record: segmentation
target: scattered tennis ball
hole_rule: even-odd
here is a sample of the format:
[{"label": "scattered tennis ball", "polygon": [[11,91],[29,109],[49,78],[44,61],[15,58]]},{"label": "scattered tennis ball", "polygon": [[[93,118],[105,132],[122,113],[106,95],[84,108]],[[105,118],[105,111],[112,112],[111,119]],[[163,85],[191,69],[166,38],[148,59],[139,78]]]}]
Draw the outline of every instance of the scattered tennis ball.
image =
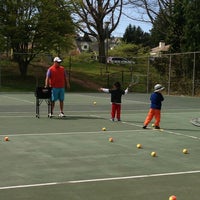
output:
[{"label": "scattered tennis ball", "polygon": [[96,101],[94,101],[93,104],[96,105]]},{"label": "scattered tennis ball", "polygon": [[153,122],[152,127],[155,127],[155,124]]},{"label": "scattered tennis ball", "polygon": [[109,140],[109,142],[113,142],[114,141],[112,137],[110,137]]},{"label": "scattered tennis ball", "polygon": [[141,144],[137,144],[137,148],[139,149],[143,147],[142,146]]},{"label": "scattered tennis ball", "polygon": [[169,197],[169,200],[176,200],[176,196],[174,195],[173,195]]},{"label": "scattered tennis ball", "polygon": [[152,152],[151,155],[152,157],[156,157],[157,156],[156,152]]},{"label": "scattered tennis ball", "polygon": [[189,153],[188,152],[188,150],[187,149],[183,149],[182,153],[183,152],[185,154]]},{"label": "scattered tennis ball", "polygon": [[106,128],[104,127],[103,126],[102,131],[106,131]]},{"label": "scattered tennis ball", "polygon": [[4,141],[9,141],[9,138],[8,137],[4,137]]}]

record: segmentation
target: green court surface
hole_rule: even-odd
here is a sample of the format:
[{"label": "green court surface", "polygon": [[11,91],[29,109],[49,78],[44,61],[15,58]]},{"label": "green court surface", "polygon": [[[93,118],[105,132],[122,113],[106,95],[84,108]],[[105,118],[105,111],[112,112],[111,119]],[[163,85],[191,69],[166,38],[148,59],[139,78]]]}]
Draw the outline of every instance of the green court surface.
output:
[{"label": "green court surface", "polygon": [[[122,112],[122,122],[110,122],[110,94],[98,93],[67,93],[65,100],[65,118],[58,118],[58,103],[56,104],[55,117],[48,119],[47,105],[44,100],[40,107],[40,118],[36,118],[35,107],[35,96],[31,93],[0,93],[0,100],[0,200],[127,200],[168,200],[170,195],[176,195],[177,200],[200,200],[200,127],[195,126],[190,123],[190,119],[200,117],[200,99],[196,97],[189,97],[165,96],[162,109],[161,125],[162,131],[153,130],[150,125],[148,130],[142,129],[143,123],[149,108],[149,94],[137,94],[131,93],[123,97]],[[157,153],[156,157],[150,156],[153,151]],[[188,154],[182,153],[183,149],[188,149]],[[142,148],[138,149],[136,144],[142,144]],[[9,141],[4,141],[5,136],[9,137]],[[111,136],[114,142],[108,142]],[[104,126],[107,131],[101,131]]]}]

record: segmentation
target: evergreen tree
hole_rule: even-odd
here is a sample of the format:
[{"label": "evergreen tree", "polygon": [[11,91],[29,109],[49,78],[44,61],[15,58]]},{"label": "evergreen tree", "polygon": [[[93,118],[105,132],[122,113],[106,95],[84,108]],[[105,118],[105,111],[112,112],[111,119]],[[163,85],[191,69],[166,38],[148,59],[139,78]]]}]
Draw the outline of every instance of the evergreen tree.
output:
[{"label": "evergreen tree", "polygon": [[151,32],[151,43],[153,47],[157,46],[158,45],[160,41],[165,41],[167,43],[170,41],[167,38],[167,34],[169,31],[169,25],[164,19],[163,21],[162,13],[159,13],[154,22],[153,27],[150,32]]},{"label": "evergreen tree", "polygon": [[184,32],[184,28],[186,21],[186,19],[184,13],[184,6],[183,2],[179,1],[180,0],[175,0],[173,8],[172,16],[171,14],[170,19],[170,25],[167,34],[167,39],[168,41],[171,45],[171,51],[174,52],[181,52],[182,45],[184,42],[183,38]]},{"label": "evergreen tree", "polygon": [[199,9],[200,5],[200,1],[196,0],[184,0],[184,16],[186,20],[184,28],[184,33],[183,37],[182,50],[185,51],[199,51],[200,47],[200,11]]},{"label": "evergreen tree", "polygon": [[142,27],[131,26],[133,25],[129,24],[125,31],[124,35],[123,36],[123,41],[127,43],[130,43],[138,45],[141,44],[144,46],[146,46],[150,45],[150,34],[145,32],[144,33],[142,29],[140,28]]}]

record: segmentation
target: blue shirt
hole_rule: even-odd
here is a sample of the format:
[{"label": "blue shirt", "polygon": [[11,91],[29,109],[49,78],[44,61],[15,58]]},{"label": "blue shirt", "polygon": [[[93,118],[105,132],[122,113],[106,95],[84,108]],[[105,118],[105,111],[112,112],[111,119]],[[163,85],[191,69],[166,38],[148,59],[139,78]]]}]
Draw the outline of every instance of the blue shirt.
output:
[{"label": "blue shirt", "polygon": [[151,102],[151,108],[153,109],[157,109],[161,110],[162,102],[164,99],[162,94],[158,92],[153,92],[155,93],[152,93],[150,98]]}]

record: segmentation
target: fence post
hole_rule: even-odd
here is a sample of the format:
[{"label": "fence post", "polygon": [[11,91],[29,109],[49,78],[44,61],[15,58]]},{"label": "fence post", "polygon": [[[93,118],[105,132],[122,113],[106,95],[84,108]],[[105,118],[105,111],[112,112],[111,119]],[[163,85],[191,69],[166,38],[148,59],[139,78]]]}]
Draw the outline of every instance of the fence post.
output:
[{"label": "fence post", "polygon": [[71,70],[72,62],[72,58],[70,54],[69,61],[69,73],[68,71],[69,82],[71,82]]},{"label": "fence post", "polygon": [[147,95],[149,92],[149,79],[150,65],[150,57],[149,56],[147,57],[148,61],[147,72],[147,82],[146,85],[147,83],[146,87]]},{"label": "fence post", "polygon": [[105,72],[107,73],[107,86],[109,89],[109,83],[110,79],[109,75],[110,77],[109,72]]},{"label": "fence post", "polygon": [[0,89],[2,85],[1,82],[2,73],[1,72],[1,63],[0,66]]},{"label": "fence post", "polygon": [[168,74],[169,72],[168,79],[168,95],[170,95],[170,91],[171,79],[171,66],[172,58],[171,60],[171,55],[170,53],[169,62],[169,70]]},{"label": "fence post", "polygon": [[196,95],[195,94],[195,75],[196,61],[196,54],[194,51],[193,64],[193,75],[192,80],[193,78],[192,83],[192,96]]},{"label": "fence post", "polygon": [[124,85],[124,71],[122,69],[122,75],[121,79],[122,81],[122,85]]}]

